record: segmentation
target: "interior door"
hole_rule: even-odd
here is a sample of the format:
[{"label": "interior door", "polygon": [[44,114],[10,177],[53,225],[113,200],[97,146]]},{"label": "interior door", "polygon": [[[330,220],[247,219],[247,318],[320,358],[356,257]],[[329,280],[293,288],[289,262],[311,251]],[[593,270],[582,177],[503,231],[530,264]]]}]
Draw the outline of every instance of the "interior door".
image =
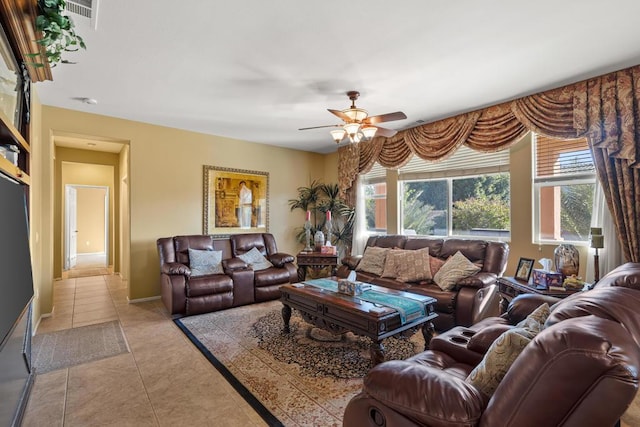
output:
[{"label": "interior door", "polygon": [[76,188],[70,185],[66,185],[65,188],[66,192],[65,211],[66,224],[65,231],[66,248],[65,267],[67,270],[75,267],[77,259],[77,193]]}]

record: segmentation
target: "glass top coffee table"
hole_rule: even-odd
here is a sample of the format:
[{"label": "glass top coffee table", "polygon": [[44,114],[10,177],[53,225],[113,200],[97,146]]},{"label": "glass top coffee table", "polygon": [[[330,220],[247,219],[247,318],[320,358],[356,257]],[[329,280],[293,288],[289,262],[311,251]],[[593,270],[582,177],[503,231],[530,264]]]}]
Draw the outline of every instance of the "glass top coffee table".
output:
[{"label": "glass top coffee table", "polygon": [[379,297],[404,297],[423,305],[424,309],[409,316],[402,316],[400,310],[383,304],[367,301],[360,296],[352,296],[317,287],[306,282],[281,286],[282,315],[284,323],[284,333],[290,333],[289,322],[291,317],[292,309],[296,309],[304,320],[309,323],[335,334],[351,332],[357,335],[369,337],[372,341],[370,349],[372,366],[384,361],[384,347],[381,342],[384,339],[402,333],[409,334],[421,329],[424,337],[426,350],[434,333],[433,319],[437,317],[435,310],[436,299],[430,297],[371,285],[371,290]]}]

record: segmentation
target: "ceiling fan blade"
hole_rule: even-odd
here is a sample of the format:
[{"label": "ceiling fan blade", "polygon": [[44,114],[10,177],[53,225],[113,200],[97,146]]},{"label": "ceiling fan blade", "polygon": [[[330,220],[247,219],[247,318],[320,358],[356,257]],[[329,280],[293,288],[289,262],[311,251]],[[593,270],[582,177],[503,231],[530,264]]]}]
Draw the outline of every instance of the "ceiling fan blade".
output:
[{"label": "ceiling fan blade", "polygon": [[394,136],[397,132],[396,130],[389,129],[376,126],[377,130],[375,135],[377,136],[390,137]]},{"label": "ceiling fan blade", "polygon": [[328,109],[328,111],[341,119],[346,122],[349,122],[351,119],[345,114],[342,111],[338,110]]},{"label": "ceiling fan blade", "polygon": [[365,123],[372,124],[391,121],[406,119],[408,117],[402,112],[398,111],[398,112],[389,113],[375,116],[371,116],[364,120]]},{"label": "ceiling fan blade", "polygon": [[299,130],[303,130],[316,129],[321,128],[336,127],[340,127],[340,125],[321,125],[323,126],[308,127],[297,129]]}]

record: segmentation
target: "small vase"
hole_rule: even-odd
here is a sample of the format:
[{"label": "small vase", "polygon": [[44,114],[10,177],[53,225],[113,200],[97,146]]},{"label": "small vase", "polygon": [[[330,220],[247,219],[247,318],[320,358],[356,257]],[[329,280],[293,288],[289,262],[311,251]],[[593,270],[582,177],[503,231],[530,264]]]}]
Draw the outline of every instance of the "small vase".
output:
[{"label": "small vase", "polygon": [[577,276],[579,271],[579,253],[576,247],[570,244],[560,244],[554,251],[554,259],[556,271],[562,273],[564,278],[573,275]]},{"label": "small vase", "polygon": [[325,238],[324,234],[321,230],[317,230],[314,236],[314,240],[315,250],[320,253],[322,247],[325,243]]}]

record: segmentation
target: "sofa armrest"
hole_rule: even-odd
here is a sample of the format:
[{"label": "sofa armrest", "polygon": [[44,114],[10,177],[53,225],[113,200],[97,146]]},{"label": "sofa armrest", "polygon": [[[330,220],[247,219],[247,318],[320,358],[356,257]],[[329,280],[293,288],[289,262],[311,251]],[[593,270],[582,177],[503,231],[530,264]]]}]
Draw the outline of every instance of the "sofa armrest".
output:
[{"label": "sofa armrest", "polygon": [[287,263],[292,263],[295,259],[292,255],[284,253],[274,253],[268,257],[270,262],[276,267],[281,268]]},{"label": "sofa armrest", "polygon": [[512,325],[504,324],[495,324],[486,327],[476,332],[470,339],[467,345],[467,349],[471,350],[477,353],[486,354],[487,350],[496,339],[505,332],[513,327]]},{"label": "sofa armrest", "polygon": [[191,274],[191,271],[189,267],[184,264],[175,262],[165,263],[161,265],[161,273],[165,274],[174,275],[184,275],[190,278]]},{"label": "sofa armrest", "polygon": [[530,314],[543,303],[548,303],[549,307],[562,300],[559,298],[537,294],[522,294],[515,297],[510,303],[506,312],[501,316],[507,320],[509,324],[514,325],[525,319]]},{"label": "sofa armrest", "polygon": [[378,365],[371,370],[364,379],[363,391],[373,398],[393,410],[400,413],[421,424],[428,425],[477,425],[488,402],[488,398],[472,385],[444,370],[430,366],[404,361],[390,361]]},{"label": "sofa armrest", "polygon": [[470,287],[481,288],[495,284],[497,279],[497,275],[493,273],[485,272],[479,272],[472,276],[459,280],[457,284],[459,286]]},{"label": "sofa armrest", "polygon": [[353,256],[349,255],[351,256],[345,256],[342,260],[342,264],[347,266],[351,270],[355,270],[358,264],[362,258],[362,255],[357,255]]},{"label": "sofa armrest", "polygon": [[239,258],[236,257],[228,259],[222,261],[223,268],[226,272],[227,270],[231,271],[244,269],[248,269],[249,267],[246,262]]}]

